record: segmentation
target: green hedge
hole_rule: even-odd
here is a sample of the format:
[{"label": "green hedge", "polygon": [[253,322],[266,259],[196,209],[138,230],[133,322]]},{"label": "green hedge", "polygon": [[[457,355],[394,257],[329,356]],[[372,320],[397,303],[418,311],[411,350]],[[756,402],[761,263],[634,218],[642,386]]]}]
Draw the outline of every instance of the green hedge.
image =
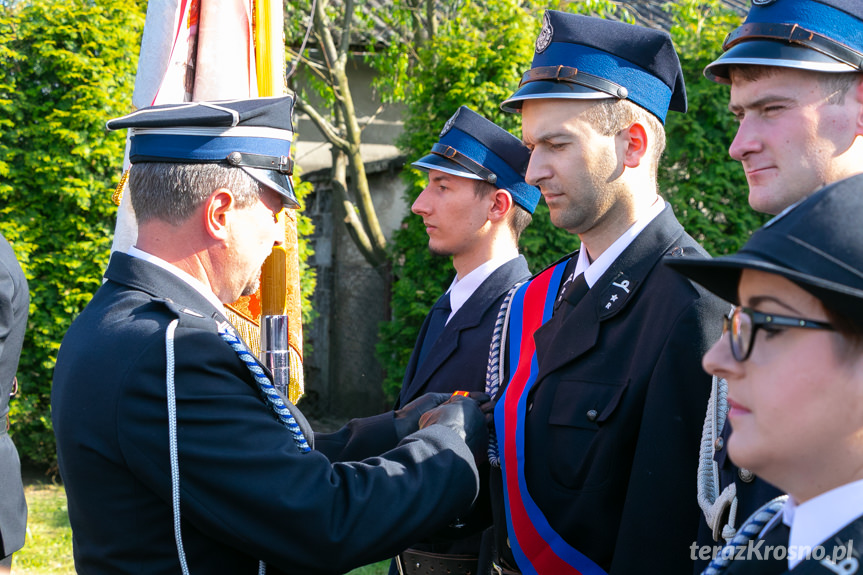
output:
[{"label": "green hedge", "polygon": [[125,133],[106,133],[104,126],[106,119],[129,111],[145,3],[125,0],[73,0],[27,1],[0,4],[0,229],[13,246],[28,278],[31,296],[30,317],[18,374],[22,394],[11,403],[12,434],[23,458],[48,467],[55,463],[55,451],[49,406],[52,372],[62,335],[98,287],[108,259],[116,210],[110,199],[122,165]]}]

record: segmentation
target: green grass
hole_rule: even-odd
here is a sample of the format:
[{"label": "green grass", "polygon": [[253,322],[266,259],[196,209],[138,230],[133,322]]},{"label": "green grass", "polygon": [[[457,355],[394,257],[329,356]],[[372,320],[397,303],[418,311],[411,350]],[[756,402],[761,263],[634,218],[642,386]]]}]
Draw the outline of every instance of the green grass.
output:
[{"label": "green grass", "polygon": [[25,490],[29,510],[26,546],[14,555],[12,571],[12,575],[75,575],[72,557],[72,542],[67,510],[65,493],[62,486],[48,482],[35,482],[29,484]]},{"label": "green grass", "polygon": [[[25,492],[29,510],[26,546],[14,555],[12,575],[74,575],[71,532],[68,517],[65,493],[62,486],[45,480],[27,481]],[[384,575],[388,573],[389,560],[354,570],[349,575]]]}]

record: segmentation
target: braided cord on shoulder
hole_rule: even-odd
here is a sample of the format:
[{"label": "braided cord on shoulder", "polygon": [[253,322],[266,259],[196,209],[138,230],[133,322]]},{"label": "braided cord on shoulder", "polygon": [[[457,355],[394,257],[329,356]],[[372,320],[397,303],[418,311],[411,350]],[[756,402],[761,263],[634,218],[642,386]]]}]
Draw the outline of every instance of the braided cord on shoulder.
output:
[{"label": "braided cord on shoulder", "polygon": [[[505,368],[505,354],[506,336],[509,320],[509,313],[511,301],[515,293],[525,282],[520,282],[512,287],[507,294],[499,310],[494,327],[490,347],[486,378],[486,393],[494,400],[500,389],[500,384]],[[491,465],[500,467],[499,450],[495,431],[493,425],[490,430],[488,454]]]}]

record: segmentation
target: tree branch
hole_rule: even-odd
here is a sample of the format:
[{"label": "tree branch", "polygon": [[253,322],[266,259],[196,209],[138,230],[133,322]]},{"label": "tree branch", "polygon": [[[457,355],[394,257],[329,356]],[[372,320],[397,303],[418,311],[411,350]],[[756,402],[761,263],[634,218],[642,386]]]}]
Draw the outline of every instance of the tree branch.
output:
[{"label": "tree branch", "polygon": [[297,100],[296,104],[300,111],[308,115],[312,121],[318,128],[329,142],[341,150],[347,150],[350,146],[348,142],[338,134],[337,129],[314,107],[305,100]]}]

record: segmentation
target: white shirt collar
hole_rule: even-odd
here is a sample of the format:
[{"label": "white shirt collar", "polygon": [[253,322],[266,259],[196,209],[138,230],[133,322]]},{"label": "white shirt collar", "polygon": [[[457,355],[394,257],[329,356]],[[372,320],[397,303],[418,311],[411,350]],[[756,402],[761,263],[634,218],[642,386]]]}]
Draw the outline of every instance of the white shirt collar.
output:
[{"label": "white shirt collar", "polygon": [[171,273],[193,288],[214,305],[220,314],[225,314],[225,309],[223,304],[209,287],[193,276],[162,259],[158,257],[141,250],[134,246],[130,246],[127,252],[128,255],[141,259],[159,267]]},{"label": "white shirt collar", "polygon": [[[863,479],[833,489],[817,496],[799,505],[790,497],[781,511],[782,521],[790,527],[789,547],[794,549],[813,548],[824,542],[831,536],[863,514]],[[789,559],[789,569],[796,567],[806,556]],[[828,555],[833,551],[828,549]]]},{"label": "white shirt collar", "polygon": [[645,214],[633,224],[607,249],[597,259],[590,263],[586,249],[579,249],[579,256],[573,278],[583,273],[588,287],[592,287],[646,226],[662,212],[666,204],[661,198],[657,199]]},{"label": "white shirt collar", "polygon": [[518,257],[517,253],[514,255],[509,255],[495,259],[488,260],[473,270],[460,280],[457,275],[449,288],[451,312],[447,319],[447,323],[452,319],[457,312],[487,278],[501,266]]}]

